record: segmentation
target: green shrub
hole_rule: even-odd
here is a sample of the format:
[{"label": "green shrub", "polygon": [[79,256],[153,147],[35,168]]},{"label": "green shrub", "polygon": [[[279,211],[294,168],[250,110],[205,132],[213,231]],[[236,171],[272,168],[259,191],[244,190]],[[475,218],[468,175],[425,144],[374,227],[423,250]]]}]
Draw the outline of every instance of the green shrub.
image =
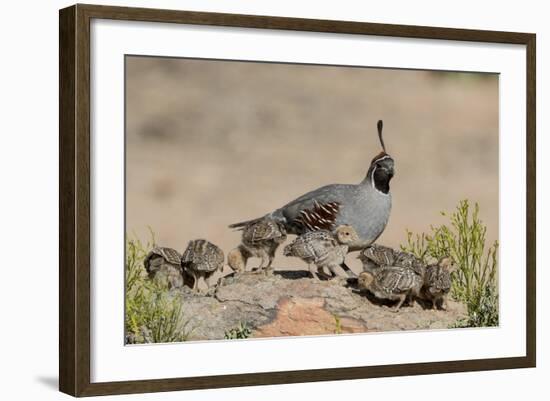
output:
[{"label": "green shrub", "polygon": [[191,331],[188,327],[188,322],[183,322],[182,315],[181,300],[179,296],[172,294],[149,279],[144,268],[143,262],[147,254],[154,247],[154,236],[152,240],[144,244],[138,239],[128,239],[126,247],[126,278],[125,319],[126,339],[127,343],[146,343],[179,342],[188,340]]},{"label": "green shrub", "polygon": [[333,316],[335,320],[335,334],[342,334],[342,329],[341,320],[339,316],[335,315],[333,315]]},{"label": "green shrub", "polygon": [[468,200],[462,200],[454,211],[449,217],[445,212],[440,213],[451,220],[449,225],[431,226],[429,234],[414,234],[407,230],[407,244],[400,247],[405,251],[411,252],[425,261],[431,258],[438,259],[443,256],[451,256],[458,267],[453,276],[451,295],[454,299],[466,303],[468,310],[468,318],[457,322],[454,327],[471,327],[498,326],[499,319],[498,314],[498,240],[486,248],[486,227],[479,218],[479,205],[475,204],[472,212]]},{"label": "green shrub", "polygon": [[231,330],[226,330],[224,336],[225,339],[244,339],[249,338],[252,332],[252,330],[248,327],[249,326],[245,323],[240,322],[238,327],[230,329]]}]

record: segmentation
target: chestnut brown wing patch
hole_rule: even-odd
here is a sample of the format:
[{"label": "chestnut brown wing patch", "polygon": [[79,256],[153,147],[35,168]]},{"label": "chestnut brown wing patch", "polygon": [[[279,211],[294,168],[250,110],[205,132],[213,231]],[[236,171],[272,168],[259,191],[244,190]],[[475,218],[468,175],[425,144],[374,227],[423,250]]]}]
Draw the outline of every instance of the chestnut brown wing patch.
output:
[{"label": "chestnut brown wing patch", "polygon": [[298,216],[294,219],[294,223],[299,226],[303,227],[304,231],[308,231],[327,230],[332,231],[335,227],[335,221],[340,209],[340,202],[331,202],[321,203],[317,201],[314,201],[313,207],[301,210]]}]

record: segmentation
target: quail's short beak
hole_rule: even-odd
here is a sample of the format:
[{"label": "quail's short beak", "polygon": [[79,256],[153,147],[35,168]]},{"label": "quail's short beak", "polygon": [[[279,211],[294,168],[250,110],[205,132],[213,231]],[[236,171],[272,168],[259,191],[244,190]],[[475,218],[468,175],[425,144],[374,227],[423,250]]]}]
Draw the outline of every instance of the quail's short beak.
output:
[{"label": "quail's short beak", "polygon": [[394,176],[395,172],[394,168],[392,167],[384,167],[383,169],[387,174],[390,178]]},{"label": "quail's short beak", "polygon": [[395,173],[394,163],[392,159],[386,159],[377,163],[379,168],[385,172],[389,177],[393,177]]}]

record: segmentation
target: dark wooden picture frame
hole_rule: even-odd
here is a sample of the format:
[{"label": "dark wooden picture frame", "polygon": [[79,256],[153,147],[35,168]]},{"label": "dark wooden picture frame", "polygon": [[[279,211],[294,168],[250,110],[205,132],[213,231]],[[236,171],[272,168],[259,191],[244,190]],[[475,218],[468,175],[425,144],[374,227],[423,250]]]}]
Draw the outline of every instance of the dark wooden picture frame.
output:
[{"label": "dark wooden picture frame", "polygon": [[[535,271],[536,207],[535,122],[536,118],[535,65],[536,34],[365,23],[244,15],[86,5],[76,5],[60,10],[59,18],[60,36],[60,106],[60,164],[59,169],[60,191],[59,212],[60,220],[59,367],[59,387],[61,391],[74,396],[81,396],[213,388],[397,376],[534,367],[536,363],[536,275]],[[92,18],[236,27],[351,34],[514,44],[526,45],[527,99],[526,139],[527,143],[526,290],[526,357],[517,357],[358,367],[289,371],[130,381],[91,383],[90,376],[90,175],[90,25]]]}]

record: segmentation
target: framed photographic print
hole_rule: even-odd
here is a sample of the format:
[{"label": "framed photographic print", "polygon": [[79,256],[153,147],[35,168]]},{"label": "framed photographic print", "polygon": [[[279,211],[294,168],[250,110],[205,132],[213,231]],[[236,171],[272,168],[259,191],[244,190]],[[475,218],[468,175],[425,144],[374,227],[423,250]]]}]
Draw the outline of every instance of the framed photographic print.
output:
[{"label": "framed photographic print", "polygon": [[76,5],[60,11],[60,391],[76,396],[147,392],[532,367],[536,362],[535,267],[535,34],[86,5]]}]

